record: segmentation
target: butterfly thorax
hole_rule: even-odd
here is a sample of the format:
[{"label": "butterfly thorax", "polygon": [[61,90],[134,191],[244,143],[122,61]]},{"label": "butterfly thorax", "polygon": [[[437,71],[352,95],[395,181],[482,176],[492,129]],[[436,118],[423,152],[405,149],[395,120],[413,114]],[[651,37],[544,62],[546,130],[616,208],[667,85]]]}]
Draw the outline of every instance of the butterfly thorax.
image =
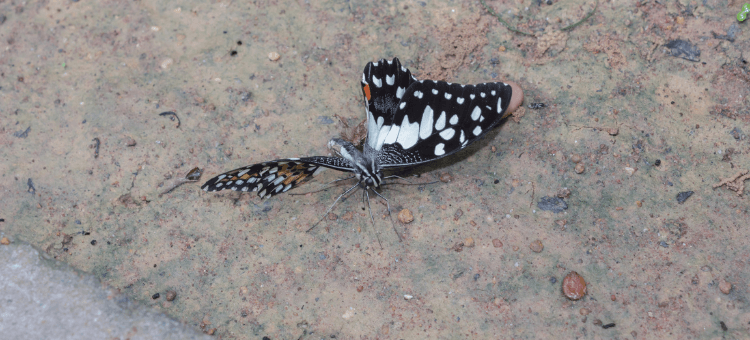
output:
[{"label": "butterfly thorax", "polygon": [[350,166],[355,174],[361,185],[366,189],[379,187],[382,183],[382,171],[376,160],[375,156],[376,152],[369,145],[365,144],[363,152],[359,150],[351,143],[342,139],[334,138],[329,141],[328,146],[332,151],[350,163]]}]

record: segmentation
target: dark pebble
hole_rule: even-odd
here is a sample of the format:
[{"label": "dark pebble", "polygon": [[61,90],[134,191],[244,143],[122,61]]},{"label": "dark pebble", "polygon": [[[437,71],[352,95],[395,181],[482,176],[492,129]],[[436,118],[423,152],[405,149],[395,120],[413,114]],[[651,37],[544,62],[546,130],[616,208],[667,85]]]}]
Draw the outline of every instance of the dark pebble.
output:
[{"label": "dark pebble", "polygon": [[174,291],[168,291],[166,295],[166,300],[169,301],[173,301],[176,297],[176,292]]},{"label": "dark pebble", "polygon": [[97,241],[95,240],[93,240],[90,242],[92,246],[95,246],[97,243]]},{"label": "dark pebble", "polygon": [[326,125],[333,124],[334,122],[330,117],[326,116],[319,116],[318,118],[318,122],[319,124]]},{"label": "dark pebble", "polygon": [[540,199],[537,205],[539,209],[544,210],[551,211],[555,213],[559,213],[568,208],[567,204],[566,204],[562,198],[545,196]]},{"label": "dark pebble", "polygon": [[676,198],[679,204],[681,204],[685,202],[688,198],[694,194],[694,192],[692,191],[684,191],[686,192],[681,192],[678,194],[677,194]]},{"label": "dark pebble", "polygon": [[654,165],[658,167],[659,166],[661,165],[661,160],[659,159],[657,159],[654,164]]},{"label": "dark pebble", "polygon": [[553,284],[557,282],[557,281],[556,277],[552,277],[548,280],[551,281],[549,282]]},{"label": "dark pebble", "polygon": [[665,248],[668,248],[668,244],[664,241],[662,241],[658,244],[661,246]]},{"label": "dark pebble", "polygon": [[726,325],[723,321],[720,321],[720,325],[722,329],[723,332],[724,330],[724,332],[728,331],[728,327]]},{"label": "dark pebble", "polygon": [[611,328],[616,326],[616,324],[615,323],[612,323],[604,325],[601,327],[605,329]]},{"label": "dark pebble", "polygon": [[152,294],[152,299],[154,299],[154,300],[159,298],[161,296],[159,295],[161,294],[157,293],[153,295]]}]

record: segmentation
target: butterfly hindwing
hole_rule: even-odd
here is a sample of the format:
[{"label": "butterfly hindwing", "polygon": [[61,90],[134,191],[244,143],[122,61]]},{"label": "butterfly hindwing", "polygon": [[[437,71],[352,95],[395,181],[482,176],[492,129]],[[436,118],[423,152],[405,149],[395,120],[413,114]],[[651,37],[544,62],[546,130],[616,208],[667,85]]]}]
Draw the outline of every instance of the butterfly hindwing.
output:
[{"label": "butterfly hindwing", "polygon": [[201,188],[206,191],[211,192],[227,189],[246,192],[257,191],[260,198],[267,198],[280,193],[285,192],[309,180],[326,168],[333,168],[341,170],[347,170],[347,163],[339,158],[317,156],[308,158],[276,160],[252,165],[235,169],[219,175],[207,181]]},{"label": "butterfly hindwing", "polygon": [[423,163],[447,156],[465,147],[482,137],[508,115],[507,111],[512,95],[511,86],[503,83],[487,83],[475,85],[467,85],[453,84],[440,81],[425,80],[414,83],[407,89],[398,105],[393,126],[384,125],[380,130],[386,135],[378,135],[373,148],[378,151],[377,160],[382,167],[395,167]]},{"label": "butterfly hindwing", "polygon": [[[416,82],[416,78],[414,78],[409,70],[402,66],[397,57],[390,61],[382,59],[375,63],[371,62],[367,64],[363,72],[361,84],[364,97],[366,101],[367,117],[368,143],[374,143],[377,139],[379,133],[382,127],[392,125],[396,116],[399,102],[411,84]],[[374,148],[373,144],[369,145]]]}]

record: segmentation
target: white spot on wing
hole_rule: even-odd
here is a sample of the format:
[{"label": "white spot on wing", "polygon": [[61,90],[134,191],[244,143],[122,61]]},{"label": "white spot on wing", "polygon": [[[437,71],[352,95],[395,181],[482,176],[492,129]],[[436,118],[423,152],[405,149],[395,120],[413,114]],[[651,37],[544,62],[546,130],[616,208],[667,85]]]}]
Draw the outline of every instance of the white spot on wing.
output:
[{"label": "white spot on wing", "polygon": [[496,91],[494,90],[492,90],[491,93],[492,96],[495,96],[496,95]]},{"label": "white spot on wing", "polygon": [[277,185],[281,183],[281,182],[287,178],[283,177],[278,177],[273,183],[273,185]]},{"label": "white spot on wing", "polygon": [[475,121],[478,119],[481,114],[481,110],[477,105],[473,110],[471,114],[471,119]]},{"label": "white spot on wing", "polygon": [[472,101],[475,97],[475,95],[474,94],[470,94],[470,98]]},{"label": "white spot on wing", "polygon": [[401,102],[399,106],[400,109],[404,109],[406,105],[406,102]]},{"label": "white spot on wing", "polygon": [[434,152],[436,156],[441,156],[445,154],[444,148],[444,144],[442,143],[440,143],[436,145],[435,150]]},{"label": "white spot on wing", "polygon": [[459,140],[462,144],[465,140],[465,135],[463,130],[461,130],[461,132]]},{"label": "white spot on wing", "polygon": [[384,141],[384,144],[391,144],[395,143],[398,137],[400,129],[400,126],[392,126],[386,137]]},{"label": "white spot on wing", "polygon": [[486,94],[483,92],[481,92],[480,95],[483,99],[484,98],[486,97]]},{"label": "white spot on wing", "polygon": [[434,122],[433,112],[432,108],[428,105],[427,105],[423,113],[420,125],[419,136],[421,139],[425,139],[431,135],[433,130],[433,120]]},{"label": "white spot on wing", "polygon": [[219,175],[217,178],[217,182],[219,180],[221,180],[226,177],[228,176],[225,174],[221,174],[223,175]]},{"label": "white spot on wing", "polygon": [[401,125],[399,134],[396,142],[402,145],[405,150],[410,148],[416,144],[418,140],[419,134],[419,124],[415,122],[416,123],[410,123],[408,119],[408,115],[406,115],[403,120]]},{"label": "white spot on wing", "polygon": [[498,100],[497,106],[497,110],[498,114],[502,112],[502,105],[501,107],[502,102],[502,98],[501,96]]},{"label": "white spot on wing", "polygon": [[415,91],[414,94],[414,96],[420,98],[420,99],[423,98],[423,93],[420,91]]},{"label": "white spot on wing", "polygon": [[480,123],[484,121],[486,119],[482,116],[481,115],[479,121]]},{"label": "white spot on wing", "polygon": [[436,130],[440,130],[444,129],[446,122],[446,113],[447,112],[443,111],[442,112],[437,121],[436,120],[435,128]]},{"label": "white spot on wing", "polygon": [[459,104],[463,104],[464,100],[464,98],[462,97],[457,97],[457,103]]},{"label": "white spot on wing", "polygon": [[438,93],[438,90],[436,89],[432,89],[432,93],[435,95],[439,94]]},{"label": "white spot on wing", "polygon": [[458,122],[458,116],[454,114],[451,118],[449,122],[452,125],[456,125]]},{"label": "white spot on wing", "polygon": [[444,96],[446,100],[450,100],[452,97],[452,95],[451,94],[446,92],[444,95]]},{"label": "white spot on wing", "polygon": [[391,76],[386,75],[386,83],[389,85],[393,85],[395,81],[395,75],[391,75]]},{"label": "white spot on wing", "polygon": [[234,183],[237,185],[241,185],[245,182],[242,180],[238,180]]},{"label": "white spot on wing", "polygon": [[450,140],[455,134],[455,130],[451,128],[450,128],[443,131],[439,134],[444,140]]},{"label": "white spot on wing", "polygon": [[476,126],[473,131],[473,133],[475,136],[479,136],[477,135],[481,134],[482,130],[480,126]]},{"label": "white spot on wing", "polygon": [[375,146],[373,147],[376,151],[381,149],[383,144],[386,140],[387,136],[388,136],[391,129],[391,128],[390,124],[389,126],[384,126],[379,130],[378,137],[376,141]]},{"label": "white spot on wing", "polygon": [[373,75],[372,80],[375,86],[379,88],[382,87],[382,80],[374,76]]},{"label": "white spot on wing", "polygon": [[399,100],[400,99],[402,98],[405,91],[405,88],[401,87],[398,87],[396,92],[396,96]]}]

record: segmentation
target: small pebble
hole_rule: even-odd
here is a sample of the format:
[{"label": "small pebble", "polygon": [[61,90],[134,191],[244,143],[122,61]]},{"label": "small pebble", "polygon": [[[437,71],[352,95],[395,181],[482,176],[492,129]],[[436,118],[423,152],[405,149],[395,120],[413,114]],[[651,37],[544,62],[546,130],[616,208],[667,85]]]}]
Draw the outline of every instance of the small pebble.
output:
[{"label": "small pebble", "polygon": [[686,191],[684,192],[680,192],[676,197],[677,200],[679,204],[683,204],[688,198],[694,194],[694,192],[692,191]]},{"label": "small pebble", "polygon": [[568,188],[563,188],[559,190],[558,189],[557,196],[559,198],[566,198],[570,196],[571,192]]},{"label": "small pebble", "polygon": [[535,252],[538,253],[542,251],[543,251],[544,247],[542,241],[537,239],[538,240],[533,241],[529,246],[530,249]]},{"label": "small pebble", "polygon": [[402,209],[398,214],[398,220],[403,223],[406,224],[411,223],[414,219],[413,215],[410,210],[406,209]]},{"label": "small pebble", "polygon": [[675,18],[675,23],[679,24],[681,25],[685,23],[685,21],[684,17],[680,16],[679,16]]},{"label": "small pebble", "polygon": [[582,160],[580,155],[575,154],[571,156],[570,160],[574,163],[578,163]]},{"label": "small pebble", "polygon": [[357,292],[362,292],[364,289],[364,287],[362,286],[358,286],[357,288]]},{"label": "small pebble", "polygon": [[503,246],[503,243],[498,239],[494,239],[493,238],[492,243],[495,248],[499,248]]},{"label": "small pebble", "polygon": [[579,174],[583,173],[585,170],[585,166],[583,164],[579,163],[575,166],[575,172]]},{"label": "small pebble", "polygon": [[497,297],[493,300],[493,303],[497,306],[501,306],[503,304],[503,300]]},{"label": "small pebble", "polygon": [[131,137],[126,137],[126,146],[131,147],[135,146],[138,143]]},{"label": "small pebble", "polygon": [[161,296],[160,295],[159,293],[156,293],[152,295],[152,299],[156,300],[157,299]]},{"label": "small pebble", "polygon": [[176,297],[176,292],[174,291],[168,291],[166,294],[166,300],[169,301],[173,301]]},{"label": "small pebble", "polygon": [[513,251],[518,251],[520,248],[518,246],[514,246],[512,247]]},{"label": "small pebble", "polygon": [[0,239],[0,244],[4,245],[8,245],[10,244],[10,240],[6,237],[2,237],[2,239]]},{"label": "small pebble", "polygon": [[504,46],[500,46],[498,49],[499,52],[504,52],[506,49],[506,47]]},{"label": "small pebble", "polygon": [[268,54],[268,58],[272,61],[278,61],[281,57],[281,55],[279,53],[275,52],[271,52]]},{"label": "small pebble", "polygon": [[406,294],[408,295],[404,295],[404,299],[406,300],[410,300],[413,299],[413,296],[411,295]]},{"label": "small pebble", "polygon": [[467,247],[474,247],[475,243],[474,239],[470,237],[469,237],[464,240],[464,246]]},{"label": "small pebble", "polygon": [[637,169],[635,169],[631,167],[625,167],[624,169],[627,174],[632,176],[636,170]]},{"label": "small pebble", "polygon": [[642,201],[639,200],[637,201],[636,202],[637,207],[642,207]]},{"label": "small pebble", "polygon": [[449,173],[447,172],[440,174],[440,181],[446,183],[450,182],[453,180],[453,176]]},{"label": "small pebble", "polygon": [[654,162],[654,165],[658,167],[659,166],[661,165],[661,161],[662,160],[658,159]]},{"label": "small pebble", "polygon": [[616,301],[616,296],[613,294],[612,293],[610,297],[611,301]]},{"label": "small pebble", "polygon": [[595,319],[593,322],[594,325],[596,326],[600,326],[602,325],[602,321],[599,319]]},{"label": "small pebble", "polygon": [[587,308],[581,308],[579,311],[580,314],[585,316],[586,315],[590,314],[591,312],[591,310]]},{"label": "small pebble", "polygon": [[571,271],[564,279],[562,285],[564,295],[568,298],[572,300],[578,300],[582,298],[586,295],[586,283],[584,279],[575,271]]},{"label": "small pebble", "polygon": [[611,128],[608,128],[607,130],[608,134],[613,135],[611,136],[616,136],[619,132],[619,128],[615,127]]},{"label": "small pebble", "polygon": [[726,281],[727,280],[722,280],[719,284],[719,288],[722,293],[724,294],[728,294],[730,293],[732,288],[732,284]]},{"label": "small pebble", "polygon": [[168,58],[164,60],[160,63],[161,68],[166,69],[170,67],[173,63],[174,62],[172,58]]}]

